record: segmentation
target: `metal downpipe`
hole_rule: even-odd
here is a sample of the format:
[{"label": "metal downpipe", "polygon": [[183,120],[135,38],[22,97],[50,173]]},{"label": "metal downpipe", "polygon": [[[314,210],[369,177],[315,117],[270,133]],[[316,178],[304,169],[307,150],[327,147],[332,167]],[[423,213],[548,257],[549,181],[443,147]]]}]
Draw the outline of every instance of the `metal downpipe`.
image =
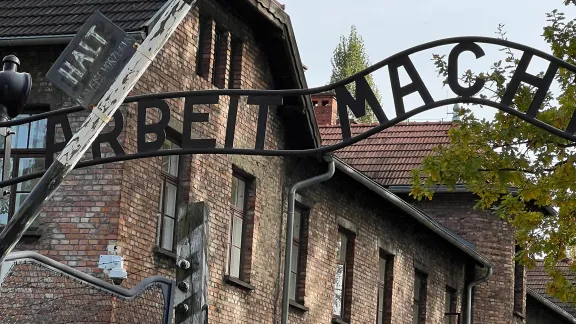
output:
[{"label": "metal downpipe", "polygon": [[295,183],[290,189],[288,197],[288,208],[286,238],[284,265],[283,291],[282,306],[282,315],[281,324],[288,324],[289,310],[289,292],[292,250],[293,222],[294,216],[296,191],[303,188],[329,180],[335,174],[335,164],[332,156],[324,156],[325,161],[329,162],[328,169],[326,173]]},{"label": "metal downpipe", "polygon": [[472,291],[475,286],[481,283],[483,283],[489,280],[493,273],[493,268],[488,266],[488,270],[486,275],[470,283],[467,287],[467,292],[466,309],[465,324],[472,324]]}]

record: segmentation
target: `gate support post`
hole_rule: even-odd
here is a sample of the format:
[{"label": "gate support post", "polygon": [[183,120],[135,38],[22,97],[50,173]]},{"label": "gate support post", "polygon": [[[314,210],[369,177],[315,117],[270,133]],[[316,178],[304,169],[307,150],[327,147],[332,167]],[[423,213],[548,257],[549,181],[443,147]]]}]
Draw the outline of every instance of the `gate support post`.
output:
[{"label": "gate support post", "polygon": [[174,305],[176,305],[175,324],[208,324],[208,290],[209,270],[207,257],[208,229],[209,208],[205,202],[191,203],[185,211],[179,213],[176,225],[177,253],[177,261],[176,280],[177,288],[174,295]]}]

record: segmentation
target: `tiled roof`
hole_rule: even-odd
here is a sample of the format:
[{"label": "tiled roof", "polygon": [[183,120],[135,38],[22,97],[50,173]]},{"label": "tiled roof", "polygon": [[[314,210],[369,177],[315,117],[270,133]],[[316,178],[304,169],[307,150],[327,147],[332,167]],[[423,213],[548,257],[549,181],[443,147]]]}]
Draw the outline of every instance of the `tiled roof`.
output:
[{"label": "tiled roof", "polygon": [[68,35],[75,34],[81,26],[95,10],[100,10],[105,16],[125,31],[136,31],[142,28],[146,23],[162,6],[167,0],[46,0],[9,0],[0,2],[0,37],[58,35]]},{"label": "tiled roof", "polygon": [[[551,280],[547,272],[544,268],[543,261],[537,261],[536,267],[527,271],[527,287],[531,288],[534,291],[558,306],[576,318],[576,305],[572,304],[568,304],[564,303],[557,299],[551,296],[546,291],[546,284]],[[561,262],[557,266],[562,272],[566,274],[568,279],[575,283],[576,283],[576,276],[569,268],[569,264]]]},{"label": "tiled roof", "polygon": [[[342,149],[336,152],[336,156],[346,163],[369,177],[383,186],[396,185],[409,185],[411,181],[411,171],[419,166],[424,158],[436,147],[443,144],[449,144],[450,140],[447,133],[452,126],[452,122],[405,122],[389,128],[355,144]],[[323,146],[335,144],[343,141],[339,124],[330,126],[320,126]],[[371,124],[351,124],[351,130],[352,136],[365,132],[377,125]]]}]

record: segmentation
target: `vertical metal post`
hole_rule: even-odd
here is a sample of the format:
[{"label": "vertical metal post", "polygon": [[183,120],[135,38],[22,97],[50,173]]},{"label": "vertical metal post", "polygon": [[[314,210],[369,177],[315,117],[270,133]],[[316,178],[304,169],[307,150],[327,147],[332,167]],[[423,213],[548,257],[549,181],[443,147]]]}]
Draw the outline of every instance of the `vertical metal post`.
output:
[{"label": "vertical metal post", "polygon": [[185,17],[196,0],[171,0],[160,15],[158,22],[152,27],[148,37],[137,47],[137,51],[123,69],[84,122],[79,131],[75,134],[45,173],[0,234],[0,262],[2,262],[8,253],[13,249],[24,233],[36,218],[41,209],[61,184],[66,176],[71,172],[102,130],[106,126],[132,89],[181,22]]},{"label": "vertical metal post", "polygon": [[175,324],[208,324],[208,288],[209,272],[207,256],[208,229],[209,209],[205,202],[198,202],[190,205],[185,212],[179,212],[177,223],[177,269],[176,273],[177,287],[174,296],[174,304],[176,306]]}]

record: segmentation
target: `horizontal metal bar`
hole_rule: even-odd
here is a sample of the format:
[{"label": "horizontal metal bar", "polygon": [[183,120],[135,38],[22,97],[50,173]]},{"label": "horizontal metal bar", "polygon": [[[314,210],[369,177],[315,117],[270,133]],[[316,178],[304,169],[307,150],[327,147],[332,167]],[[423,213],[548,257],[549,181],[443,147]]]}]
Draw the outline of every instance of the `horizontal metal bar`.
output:
[{"label": "horizontal metal bar", "polygon": [[14,252],[7,255],[4,261],[21,261],[32,260],[55,269],[70,276],[81,280],[91,285],[121,297],[127,300],[131,300],[135,298],[149,286],[158,283],[165,285],[172,286],[173,281],[165,277],[157,276],[146,278],[131,289],[126,289],[109,283],[89,275],[35,252],[27,251],[21,252]]},{"label": "horizontal metal bar", "polygon": [[[529,118],[520,111],[514,109],[500,103],[493,102],[485,99],[469,97],[458,97],[438,101],[416,108],[399,117],[394,118],[375,127],[365,132],[336,144],[319,148],[299,150],[266,150],[250,149],[228,148],[185,148],[174,150],[165,150],[159,151],[138,153],[97,159],[78,163],[76,168],[80,168],[90,166],[108,163],[117,162],[150,157],[179,155],[198,154],[219,154],[242,155],[277,156],[315,156],[333,152],[354,144],[401,122],[419,113],[436,108],[457,103],[471,103],[493,107],[518,117],[525,121],[543,129],[553,134],[571,141],[576,142],[576,136],[553,127],[538,120],[533,118]],[[39,172],[23,176],[0,182],[0,187],[2,187],[41,177],[44,172]]]}]

